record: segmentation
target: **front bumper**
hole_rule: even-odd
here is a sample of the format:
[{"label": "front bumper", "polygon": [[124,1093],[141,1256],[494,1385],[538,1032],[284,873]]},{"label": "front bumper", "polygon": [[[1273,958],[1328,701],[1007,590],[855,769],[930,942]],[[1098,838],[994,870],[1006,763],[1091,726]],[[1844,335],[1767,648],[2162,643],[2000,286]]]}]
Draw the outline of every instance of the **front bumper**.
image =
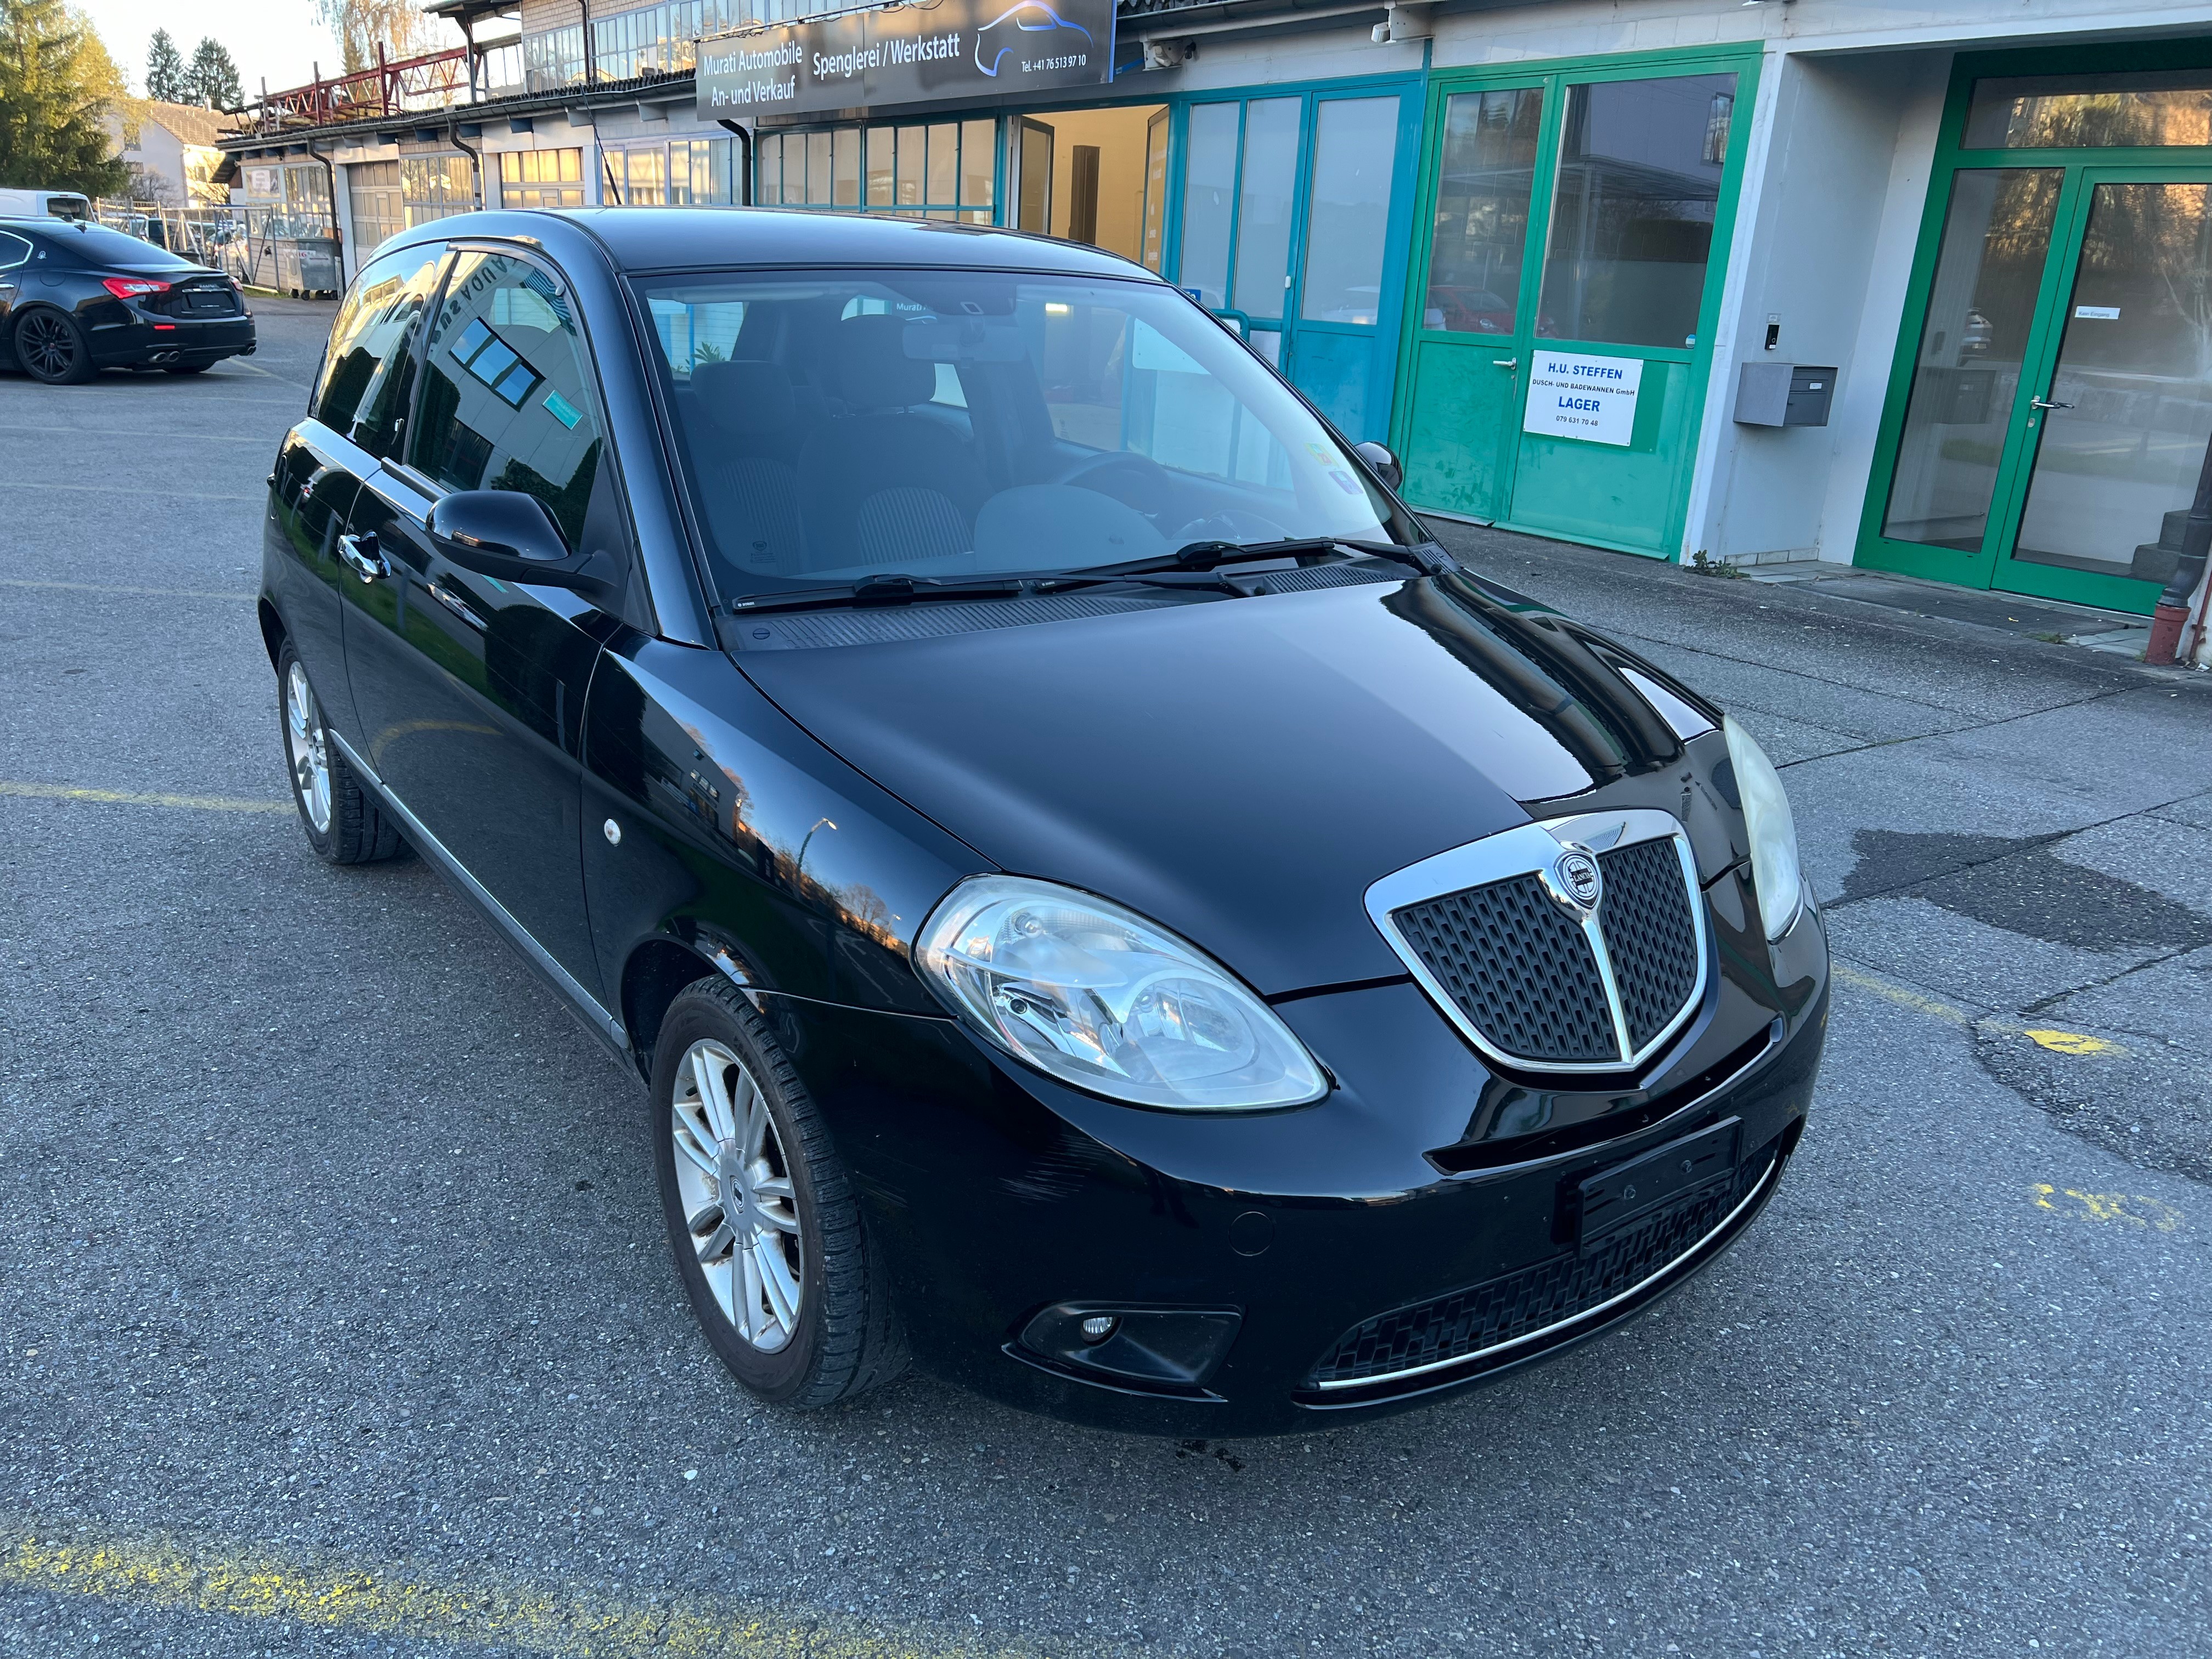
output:
[{"label": "front bumper", "polygon": [[[1803,1127],[1825,1032],[1827,959],[1818,915],[1808,915],[1760,971],[1723,963],[1719,993],[1647,1091],[1547,1095],[1492,1074],[1410,982],[1296,999],[1278,1009],[1336,1079],[1333,1093],[1309,1109],[1215,1117],[1137,1110],[1062,1089],[986,1051],[951,1021],[865,1012],[769,995],[762,1000],[854,1171],[918,1358],[931,1369],[1009,1404],[1106,1428],[1199,1437],[1300,1431],[1389,1410],[1489,1380],[1595,1334],[1680,1285],[1738,1237],[1774,1192]],[[1578,1248],[1563,1211],[1584,1178],[1713,1123],[1737,1121],[1734,1178],[1668,1212],[1602,1261]],[[1036,1332],[1115,1309],[1237,1316],[1225,1354],[1192,1380],[1093,1376]]]}]

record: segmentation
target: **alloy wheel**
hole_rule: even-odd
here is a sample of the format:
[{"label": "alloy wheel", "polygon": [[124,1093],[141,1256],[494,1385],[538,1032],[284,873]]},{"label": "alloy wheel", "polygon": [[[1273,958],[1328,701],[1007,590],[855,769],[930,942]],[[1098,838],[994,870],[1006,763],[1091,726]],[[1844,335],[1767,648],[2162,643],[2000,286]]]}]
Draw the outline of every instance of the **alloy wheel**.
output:
[{"label": "alloy wheel", "polygon": [[20,359],[37,377],[52,381],[66,376],[74,366],[77,346],[74,332],[65,320],[44,312],[35,312],[19,325],[15,348]]},{"label": "alloy wheel", "polygon": [[793,1340],[799,1322],[804,1285],[804,1249],[791,1170],[765,1097],[746,1067],[728,1047],[710,1039],[692,1043],[677,1070],[671,1121],[678,1183],[689,1231],[703,1276],[724,1316],[751,1346],[763,1352],[779,1352]]},{"label": "alloy wheel", "polygon": [[289,757],[301,805],[318,836],[328,833],[331,820],[331,781],[326,744],[317,702],[301,665],[295,659],[289,665],[285,689],[285,724]]}]

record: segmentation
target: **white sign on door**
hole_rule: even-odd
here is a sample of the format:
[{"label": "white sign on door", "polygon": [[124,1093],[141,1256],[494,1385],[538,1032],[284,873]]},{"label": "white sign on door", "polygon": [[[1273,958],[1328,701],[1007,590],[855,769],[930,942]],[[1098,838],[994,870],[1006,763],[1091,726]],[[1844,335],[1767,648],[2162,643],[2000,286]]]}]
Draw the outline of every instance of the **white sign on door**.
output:
[{"label": "white sign on door", "polygon": [[1534,352],[1523,422],[1524,431],[1624,447],[1631,443],[1644,360],[1566,355],[1538,349]]}]

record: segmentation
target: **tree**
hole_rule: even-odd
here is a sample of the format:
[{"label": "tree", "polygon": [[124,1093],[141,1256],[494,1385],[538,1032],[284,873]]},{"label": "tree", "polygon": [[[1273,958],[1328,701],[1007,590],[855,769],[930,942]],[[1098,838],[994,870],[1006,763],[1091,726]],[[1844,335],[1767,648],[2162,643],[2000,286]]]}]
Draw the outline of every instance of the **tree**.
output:
[{"label": "tree", "polygon": [[103,118],[104,106],[122,96],[122,78],[88,23],[66,11],[61,0],[0,0],[0,185],[76,190],[90,197],[118,193],[128,185],[128,171],[115,154]]},{"label": "tree", "polygon": [[244,104],[243,90],[236,64],[225,47],[211,38],[204,38],[197,46],[187,71],[191,96],[187,100],[220,110],[236,110]]},{"label": "tree", "polygon": [[175,103],[190,102],[192,95],[190,78],[181,55],[167,29],[157,29],[149,40],[145,76],[145,96],[150,100]]},{"label": "tree", "polygon": [[385,46],[390,58],[404,58],[431,49],[436,38],[430,22],[416,9],[413,0],[317,0],[318,9],[339,44],[343,70],[349,74],[374,66],[379,45]]}]

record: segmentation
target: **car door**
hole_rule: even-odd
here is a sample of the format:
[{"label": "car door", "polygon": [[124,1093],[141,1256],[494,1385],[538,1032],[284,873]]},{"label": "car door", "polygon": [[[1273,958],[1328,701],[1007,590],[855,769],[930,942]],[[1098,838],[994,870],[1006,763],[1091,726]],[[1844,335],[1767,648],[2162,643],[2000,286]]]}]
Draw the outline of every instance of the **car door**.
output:
[{"label": "car door", "polygon": [[628,526],[606,455],[605,428],[586,347],[566,288],[551,269],[515,252],[470,249],[457,252],[419,353],[412,430],[386,442],[383,465],[365,480],[349,522],[354,545],[384,569],[348,617],[349,674],[372,769],[416,823],[577,988],[604,1001],[585,912],[580,863],[580,732],[586,692],[603,639],[617,621],[568,591],[503,581],[462,569],[441,556],[426,526],[433,506],[448,491],[515,489],[541,500],[573,549],[601,550],[628,564]]},{"label": "car door", "polygon": [[310,401],[310,416],[288,433],[270,478],[271,495],[265,527],[270,592],[329,720],[343,738],[359,740],[342,650],[341,621],[348,597],[362,586],[362,566],[340,548],[341,538],[362,478],[375,470],[378,458],[355,441],[356,425],[378,403],[368,394],[383,380],[386,359],[411,351],[410,319],[434,284],[444,247],[435,244],[394,252],[370,263],[356,279],[334,325]]}]

